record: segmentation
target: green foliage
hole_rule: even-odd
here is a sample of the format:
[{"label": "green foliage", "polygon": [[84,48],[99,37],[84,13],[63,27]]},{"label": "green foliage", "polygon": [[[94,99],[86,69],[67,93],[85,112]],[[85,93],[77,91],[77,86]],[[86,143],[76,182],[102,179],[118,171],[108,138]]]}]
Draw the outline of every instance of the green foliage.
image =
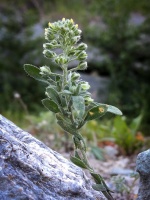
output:
[{"label": "green foliage", "polygon": [[114,143],[118,145],[121,154],[126,155],[132,155],[141,151],[142,148],[149,148],[148,139],[145,139],[143,135],[140,131],[140,125],[142,121],[142,115],[139,115],[139,116],[133,119],[130,123],[128,122],[127,121],[125,117],[122,117],[118,116],[113,119],[115,120],[104,121],[101,123],[97,121],[90,121],[85,125],[81,131],[83,135],[84,134],[88,141],[90,141],[92,145],[93,143],[98,146],[98,145],[102,145],[106,143],[114,144]]},{"label": "green foliage", "polygon": [[84,117],[85,109],[85,101],[83,97],[81,96],[73,96],[72,99],[73,103],[73,107],[75,111],[76,117],[74,114],[74,118],[75,117],[82,119],[83,115]]},{"label": "green foliage", "polygon": [[121,194],[121,196],[125,196],[127,200],[128,199],[132,199],[134,198],[133,195],[134,197],[133,192],[133,188],[134,188],[139,177],[139,174],[137,173],[133,173],[135,174],[130,174],[130,178],[131,176],[133,180],[132,183],[133,184],[127,185],[126,181],[127,182],[124,177],[119,175],[117,176],[112,177],[112,181],[114,186],[115,186],[115,191]]},{"label": "green foliage", "polygon": [[55,113],[61,112],[60,111],[57,104],[53,101],[47,98],[45,99],[43,99],[42,102],[45,107],[49,110]]},{"label": "green foliage", "polygon": [[142,141],[140,140],[136,137],[137,131],[140,125],[142,118],[142,116],[138,116],[137,118],[133,119],[133,120],[128,126],[127,124],[124,117],[116,117],[114,120],[114,126],[112,130],[112,137],[114,137],[116,142],[126,155],[132,155],[136,150],[141,148],[143,144],[143,139]]},{"label": "green foliage", "polygon": [[40,75],[40,71],[39,68],[35,67],[35,66],[30,64],[26,64],[25,66],[24,64],[24,68],[27,74],[33,78],[39,81],[45,82],[48,83],[44,80],[46,79],[43,79],[41,73]]},{"label": "green foliage", "polygon": [[[24,24],[24,18],[22,17],[24,13],[19,11],[16,3],[15,7],[16,6],[14,11],[13,7],[9,7],[9,2],[8,5],[3,4],[0,15],[0,24],[1,28],[0,41],[0,53],[1,57],[0,62],[0,106],[1,113],[2,112],[9,109],[12,111],[19,110],[18,106],[15,101],[13,95],[16,91],[21,95],[29,107],[33,109],[34,105],[27,102],[36,102],[36,100],[42,97],[42,88],[39,84],[35,85],[32,80],[25,78],[21,65],[22,66],[23,62],[34,60],[36,64],[36,55],[38,55],[39,46],[43,44],[41,39],[31,39],[32,35],[31,27]],[[31,97],[30,93],[34,93],[34,96]],[[38,93],[35,93],[35,91],[38,87]],[[30,86],[34,85],[34,89]],[[39,56],[39,60],[40,58],[42,56]],[[17,10],[17,14],[16,12],[15,10]]]},{"label": "green foliage", "polygon": [[[94,102],[88,90],[91,86],[86,82],[81,80],[79,74],[74,71],[83,70],[88,66],[86,61],[87,57],[86,51],[87,45],[83,43],[78,44],[81,36],[81,31],[71,18],[70,20],[64,18],[60,21],[48,24],[49,27],[45,29],[45,38],[48,42],[43,45],[44,50],[43,52],[44,56],[52,61],[58,65],[62,71],[63,75],[57,74],[52,73],[50,67],[46,66],[43,66],[39,68],[29,64],[24,66],[26,72],[32,77],[40,81],[44,79],[47,84],[45,93],[48,98],[42,101],[45,106],[52,112],[56,113],[57,122],[63,130],[73,135],[73,139],[76,151],[75,152],[75,156],[71,156],[71,161],[80,167],[88,169],[90,173],[95,174],[94,170],[90,166],[86,157],[86,145],[82,136],[78,131],[87,121],[98,118],[105,114],[107,112],[111,112],[120,115],[122,115],[121,111],[113,106],[111,106]],[[98,174],[96,175],[100,178],[97,181],[98,185],[92,187],[102,192],[109,200],[113,199],[107,186],[101,176]],[[67,65],[74,60],[78,61],[77,66],[69,70]],[[55,49],[59,49],[61,53],[60,54],[55,51]],[[81,158],[76,150],[79,150],[82,156]]]},{"label": "green foliage", "polygon": [[[95,5],[94,10],[96,14],[101,16],[101,21],[87,30],[84,37],[94,45],[100,49],[101,55],[104,59],[98,64],[98,68],[99,74],[105,74],[110,75],[111,79],[109,96],[108,98],[108,102],[119,105],[124,114],[128,115],[131,119],[135,116],[139,115],[139,113],[143,112],[143,123],[140,125],[144,128],[142,129],[149,134],[149,125],[148,121],[150,121],[149,108],[149,104],[150,98],[148,90],[149,90],[150,78],[150,58],[148,54],[150,50],[149,40],[150,30],[150,23],[148,11],[150,5],[148,1],[124,0],[120,1],[116,0],[108,0],[104,1],[96,1]],[[131,22],[133,14],[137,21]],[[136,25],[136,23],[142,19],[144,21]]]},{"label": "green foliage", "polygon": [[88,169],[88,165],[87,167],[86,164],[78,157],[79,158],[72,156],[70,156],[70,160],[76,165],[82,168],[87,169]]},{"label": "green foliage", "polygon": [[96,159],[100,160],[105,161],[104,157],[104,153],[103,149],[100,148],[96,146],[92,146],[91,148],[91,152],[92,152]]}]

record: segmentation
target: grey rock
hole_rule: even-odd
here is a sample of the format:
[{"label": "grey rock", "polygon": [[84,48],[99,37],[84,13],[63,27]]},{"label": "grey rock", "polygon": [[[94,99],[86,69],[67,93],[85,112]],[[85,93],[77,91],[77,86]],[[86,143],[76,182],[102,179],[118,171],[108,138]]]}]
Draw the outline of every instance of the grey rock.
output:
[{"label": "grey rock", "polygon": [[129,176],[134,173],[134,171],[130,169],[126,169],[118,167],[114,167],[111,172],[110,174],[113,175],[122,175]]},{"label": "grey rock", "polygon": [[136,169],[140,176],[140,182],[139,187],[138,196],[137,200],[150,200],[150,149],[148,150],[143,152],[138,155],[136,163]]},{"label": "grey rock", "polygon": [[96,200],[94,199],[104,200],[105,199],[101,193],[94,191],[91,187],[91,183],[84,173],[81,169],[70,162],[58,153],[54,151],[49,148],[44,144],[38,140],[33,137],[28,133],[19,128],[14,124],[2,116],[0,114],[0,200]]}]

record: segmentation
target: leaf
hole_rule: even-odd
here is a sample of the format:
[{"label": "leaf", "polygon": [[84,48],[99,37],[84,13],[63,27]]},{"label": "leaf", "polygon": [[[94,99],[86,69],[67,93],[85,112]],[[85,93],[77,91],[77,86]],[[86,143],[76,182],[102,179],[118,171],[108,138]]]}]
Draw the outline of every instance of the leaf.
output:
[{"label": "leaf", "polygon": [[95,157],[96,159],[104,161],[105,159],[104,158],[104,154],[103,150],[98,147],[93,147],[92,146],[91,151]]},{"label": "leaf", "polygon": [[128,132],[130,131],[126,122],[124,118],[125,117],[117,116],[114,118],[114,126],[113,130],[114,128],[113,132],[116,132],[118,135],[130,133]]},{"label": "leaf", "polygon": [[40,69],[37,67],[33,65],[29,64],[25,64],[24,67],[24,69],[28,75],[37,80],[40,81],[44,82],[48,84],[48,81],[45,80],[40,73]]},{"label": "leaf", "polygon": [[65,121],[61,120],[58,120],[57,122],[61,127],[62,129],[71,134],[75,135],[76,134],[76,130],[73,125],[70,124]]},{"label": "leaf", "polygon": [[60,120],[65,121],[63,122],[71,125],[74,127],[72,124],[71,119],[70,119],[66,116],[62,115],[64,114],[58,113],[56,115],[56,119],[62,121]]},{"label": "leaf", "polygon": [[70,156],[70,160],[76,165],[82,168],[87,169],[88,169],[88,168],[85,163],[76,157],[72,156]]},{"label": "leaf", "polygon": [[99,191],[107,191],[107,189],[105,188],[106,187],[101,184],[93,184],[92,187],[94,190]]},{"label": "leaf", "polygon": [[52,99],[56,104],[61,105],[61,101],[59,95],[55,89],[51,87],[47,87],[49,88],[46,88],[46,92],[48,93],[48,97]]},{"label": "leaf", "polygon": [[142,119],[142,115],[139,115],[139,116],[133,119],[130,125],[131,132],[132,131],[135,133],[138,129],[141,123]]},{"label": "leaf", "polygon": [[73,93],[68,90],[64,90],[62,93],[62,94],[66,94],[71,95]]},{"label": "leaf", "polygon": [[77,151],[75,149],[75,157],[79,159],[80,161],[81,159]]},{"label": "leaf", "polygon": [[[90,173],[91,175],[94,179],[96,183],[96,185],[103,185],[104,188],[105,186],[105,191],[107,191],[108,193],[108,191],[113,193],[113,191],[108,188],[108,187],[101,176],[99,174],[95,173]],[[93,187],[93,189],[94,189],[94,188]],[[102,191],[102,190],[101,189],[101,191]],[[110,194],[109,193],[109,195],[110,195]]]},{"label": "leaf", "polygon": [[108,112],[118,115],[122,115],[122,112],[117,108],[113,106],[109,105],[108,106],[107,112]]},{"label": "leaf", "polygon": [[53,101],[47,98],[45,99],[43,99],[42,102],[45,107],[49,110],[55,113],[61,112],[60,111],[57,104]]},{"label": "leaf", "polygon": [[76,112],[77,116],[77,117],[81,119],[83,116],[85,112],[85,102],[83,97],[79,96],[72,96],[73,104],[73,106]]},{"label": "leaf", "polygon": [[97,184],[100,184],[102,181],[100,176],[99,175],[99,174],[94,173],[90,173],[91,175],[94,179]]},{"label": "leaf", "polygon": [[108,106],[104,104],[100,104],[100,105],[94,107],[87,111],[86,118],[85,116],[85,121],[87,121],[99,118],[102,116],[107,112]]}]

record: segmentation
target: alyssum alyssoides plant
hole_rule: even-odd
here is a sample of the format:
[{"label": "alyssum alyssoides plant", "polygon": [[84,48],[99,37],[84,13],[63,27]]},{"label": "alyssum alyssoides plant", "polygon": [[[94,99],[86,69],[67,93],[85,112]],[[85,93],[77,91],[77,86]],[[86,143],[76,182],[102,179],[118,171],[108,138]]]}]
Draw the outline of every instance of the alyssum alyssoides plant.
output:
[{"label": "alyssum alyssoides plant", "polygon": [[[89,83],[81,80],[80,78],[80,74],[75,71],[84,70],[87,68],[87,61],[86,63],[87,56],[86,52],[87,46],[85,43],[79,43],[81,34],[81,31],[71,18],[71,20],[62,18],[62,20],[53,23],[49,23],[47,28],[45,30],[45,38],[47,42],[43,45],[44,49],[43,53],[45,57],[49,59],[58,65],[62,71],[60,74],[56,73],[52,73],[49,66],[43,66],[39,68],[29,64],[25,64],[24,68],[27,73],[32,77],[46,84],[46,93],[45,91],[46,98],[42,100],[43,105],[48,109],[54,113],[57,119],[57,122],[64,130],[72,135],[75,148],[74,152],[74,156],[69,157],[73,163],[82,168],[88,169],[90,173],[94,179],[95,183],[92,188],[96,190],[102,192],[108,200],[112,200],[113,198],[111,194],[111,191],[105,183],[101,175],[96,173],[88,161],[86,155],[86,145],[82,136],[79,132],[81,128],[84,124],[90,120],[96,119],[101,117],[107,112],[109,112],[120,115],[122,114],[120,110],[113,106],[108,105],[95,102],[91,97],[91,94],[87,91],[90,87]],[[74,60],[78,61],[78,65],[74,68],[68,70],[68,64]]]}]

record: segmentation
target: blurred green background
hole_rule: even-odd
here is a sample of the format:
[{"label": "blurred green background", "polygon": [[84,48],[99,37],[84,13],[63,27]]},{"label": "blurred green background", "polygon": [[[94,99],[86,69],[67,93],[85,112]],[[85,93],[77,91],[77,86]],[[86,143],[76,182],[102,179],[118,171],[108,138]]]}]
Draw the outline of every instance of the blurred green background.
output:
[{"label": "blurred green background", "polygon": [[[24,118],[28,115],[36,115],[46,110],[42,105],[41,100],[44,96],[43,85],[35,81],[27,76],[23,69],[23,64],[28,63],[39,66],[51,64],[43,56],[44,29],[49,21],[52,22],[64,18],[73,18],[82,31],[82,41],[88,44],[88,52],[89,56],[88,63],[88,68],[84,73],[89,77],[93,77],[93,73],[96,78],[106,78],[108,80],[104,93],[98,92],[97,101],[101,102],[101,98],[106,103],[113,105],[122,110],[127,120],[128,125],[138,116],[142,116],[140,123],[139,130],[146,136],[150,136],[150,93],[149,89],[150,83],[150,8],[150,2],[147,0],[59,0],[14,0],[1,0],[0,5],[0,97],[0,112],[2,114],[21,126],[26,126]],[[57,70],[56,66],[53,66],[53,71]],[[95,90],[100,86],[95,85]],[[107,116],[106,120],[113,117]],[[103,122],[106,124],[109,122]]]}]

